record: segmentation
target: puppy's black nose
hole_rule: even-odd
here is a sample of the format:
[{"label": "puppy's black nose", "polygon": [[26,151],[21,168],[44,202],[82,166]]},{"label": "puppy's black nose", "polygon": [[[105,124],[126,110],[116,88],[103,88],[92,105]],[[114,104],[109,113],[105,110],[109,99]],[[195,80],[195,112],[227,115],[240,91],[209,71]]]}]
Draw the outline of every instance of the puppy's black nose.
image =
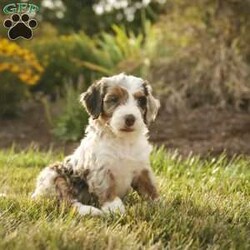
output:
[{"label": "puppy's black nose", "polygon": [[134,125],[135,121],[135,116],[131,114],[127,115],[125,117],[125,122],[126,126],[130,127]]}]

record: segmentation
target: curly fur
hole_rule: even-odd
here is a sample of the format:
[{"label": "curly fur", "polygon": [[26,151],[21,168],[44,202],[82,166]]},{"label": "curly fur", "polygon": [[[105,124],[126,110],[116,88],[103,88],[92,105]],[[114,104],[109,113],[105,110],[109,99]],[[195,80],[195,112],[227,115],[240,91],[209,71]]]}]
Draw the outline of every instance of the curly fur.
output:
[{"label": "curly fur", "polygon": [[[151,150],[151,146],[148,141],[148,126],[156,117],[159,107],[159,101],[152,96],[150,85],[140,78],[123,74],[119,74],[111,77],[106,77],[95,83],[84,93],[81,96],[81,101],[87,111],[90,115],[89,124],[86,130],[86,134],[79,146],[72,155],[68,156],[63,163],[58,163],[45,168],[38,177],[37,182],[36,189],[32,196],[34,198],[46,195],[58,197],[59,200],[65,201],[72,205],[81,215],[89,214],[98,215],[109,212],[118,211],[124,214],[125,210],[122,199],[132,188],[144,197],[154,199],[158,197],[153,174],[151,168],[149,158]],[[101,206],[101,210],[93,206]]]}]

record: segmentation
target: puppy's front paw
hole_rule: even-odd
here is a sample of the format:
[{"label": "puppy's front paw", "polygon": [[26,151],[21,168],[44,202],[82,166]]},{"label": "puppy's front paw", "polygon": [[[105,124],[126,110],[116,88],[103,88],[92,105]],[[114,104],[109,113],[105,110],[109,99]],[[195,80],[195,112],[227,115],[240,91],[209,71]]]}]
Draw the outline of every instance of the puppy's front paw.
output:
[{"label": "puppy's front paw", "polygon": [[125,212],[125,207],[121,199],[117,197],[112,201],[110,202],[105,202],[103,206],[102,205],[102,210],[104,213],[108,213],[119,212],[122,214],[126,213]]},{"label": "puppy's front paw", "polygon": [[73,206],[78,213],[82,216],[89,215],[95,216],[99,216],[103,215],[103,212],[99,209],[92,206],[84,205],[79,202],[75,202],[73,205]]}]

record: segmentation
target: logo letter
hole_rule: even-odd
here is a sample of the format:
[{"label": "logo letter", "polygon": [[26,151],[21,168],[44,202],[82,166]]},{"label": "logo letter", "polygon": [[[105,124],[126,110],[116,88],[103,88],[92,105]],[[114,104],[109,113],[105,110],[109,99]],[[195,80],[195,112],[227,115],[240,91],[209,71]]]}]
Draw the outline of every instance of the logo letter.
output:
[{"label": "logo letter", "polygon": [[20,13],[24,11],[27,7],[27,3],[17,3],[18,7],[18,13]]},{"label": "logo letter", "polygon": [[16,8],[14,3],[6,5],[3,9],[3,12],[6,14],[12,14],[16,12]]},{"label": "logo letter", "polygon": [[35,12],[34,13],[38,11],[39,11],[39,7],[33,4],[29,4],[29,13]]}]

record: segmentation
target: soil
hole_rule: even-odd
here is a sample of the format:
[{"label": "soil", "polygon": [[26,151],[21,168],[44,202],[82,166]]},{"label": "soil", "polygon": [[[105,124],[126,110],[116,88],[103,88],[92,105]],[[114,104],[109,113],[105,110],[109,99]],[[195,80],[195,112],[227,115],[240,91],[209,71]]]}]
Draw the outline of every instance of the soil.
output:
[{"label": "soil", "polygon": [[[206,108],[201,108],[183,114],[173,115],[161,110],[155,123],[150,128],[150,139],[153,144],[159,145],[163,145],[170,150],[178,150],[179,153],[185,156],[189,155],[191,152],[196,155],[207,156],[216,156],[224,152],[229,156],[241,154],[250,155],[250,113],[236,112],[228,110],[221,110],[208,107]],[[79,142],[61,142],[52,135],[50,126],[47,121],[43,107],[40,103],[29,103],[23,109],[22,113],[18,117],[10,119],[0,119],[0,148],[6,148],[10,147],[14,144],[17,149],[28,148],[32,142],[33,147],[38,147],[43,150],[47,150],[51,148],[57,151],[62,150],[67,154],[72,152],[73,149],[76,148]]]},{"label": "soil", "polygon": [[238,112],[207,107],[208,108],[201,108],[189,112],[185,114],[175,115],[169,115],[162,111],[159,116],[155,124],[151,128],[151,140],[159,145],[165,145],[168,149],[175,150],[177,149],[181,154],[186,156],[191,153],[202,156],[217,156],[224,152],[231,157],[235,155],[250,155],[250,113]]}]

